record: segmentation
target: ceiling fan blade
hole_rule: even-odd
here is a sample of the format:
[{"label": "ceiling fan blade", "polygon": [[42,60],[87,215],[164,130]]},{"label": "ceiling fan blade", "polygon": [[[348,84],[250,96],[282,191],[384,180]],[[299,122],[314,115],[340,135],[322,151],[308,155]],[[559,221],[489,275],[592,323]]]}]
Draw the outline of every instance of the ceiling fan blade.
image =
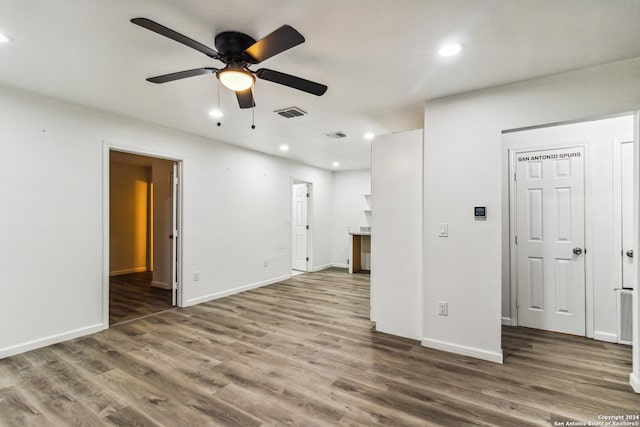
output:
[{"label": "ceiling fan blade", "polygon": [[200,69],[195,69],[177,72],[159,76],[148,78],[147,81],[154,83],[164,83],[195,76],[217,72],[219,70],[215,68],[198,68]]},{"label": "ceiling fan blade", "polygon": [[243,91],[235,91],[241,109],[251,108],[255,107],[255,101],[252,93],[252,89],[250,88]]},{"label": "ceiling fan blade", "polygon": [[260,40],[259,40],[245,50],[245,53],[249,55],[254,61],[254,63],[259,63],[269,58],[304,42],[305,38],[296,30],[287,24],[282,26]]},{"label": "ceiling fan blade", "polygon": [[146,18],[133,18],[131,22],[142,27],[176,41],[194,49],[212,58],[216,58],[218,56],[218,52],[211,48],[187,37],[179,33],[153,21]]},{"label": "ceiling fan blade", "polygon": [[255,73],[259,78],[283,85],[319,96],[323,95],[328,89],[326,85],[321,84],[298,77],[291,75],[268,69],[259,69]]}]

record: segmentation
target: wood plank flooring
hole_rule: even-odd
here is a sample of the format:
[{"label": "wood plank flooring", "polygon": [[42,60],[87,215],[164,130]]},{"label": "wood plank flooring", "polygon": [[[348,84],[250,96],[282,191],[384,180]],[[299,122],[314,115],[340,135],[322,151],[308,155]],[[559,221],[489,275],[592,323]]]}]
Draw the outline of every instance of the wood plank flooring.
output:
[{"label": "wood plank flooring", "polygon": [[504,366],[420,347],[418,342],[375,332],[369,320],[369,275],[349,275],[342,270],[330,269],[185,309],[176,309],[119,325],[93,335],[0,360],[0,426],[134,425],[143,426],[231,425],[236,426],[282,425],[324,426],[351,425],[433,426],[442,425],[552,426],[554,421],[598,421],[598,415],[640,414],[640,396],[633,393],[628,383],[631,355],[629,347],[541,331],[507,327],[503,330]]},{"label": "wood plank flooring", "polygon": [[151,286],[152,276],[152,272],[148,272],[133,273],[109,277],[109,319],[110,325],[112,325],[139,318],[163,311],[171,308],[171,290],[163,289]]}]

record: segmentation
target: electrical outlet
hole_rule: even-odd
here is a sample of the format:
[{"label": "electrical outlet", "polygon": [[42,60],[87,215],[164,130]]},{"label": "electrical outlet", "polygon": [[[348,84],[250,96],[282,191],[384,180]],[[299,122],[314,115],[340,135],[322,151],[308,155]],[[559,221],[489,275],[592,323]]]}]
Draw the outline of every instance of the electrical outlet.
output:
[{"label": "electrical outlet", "polygon": [[439,303],[438,301],[438,315],[443,316],[448,316],[448,304],[449,303],[440,301]]},{"label": "electrical outlet", "polygon": [[268,267],[269,263],[269,262],[268,260],[264,260],[264,264],[263,262],[264,267]]},{"label": "electrical outlet", "polygon": [[193,275],[193,280],[195,281],[199,281],[200,279],[200,271],[195,271]]}]

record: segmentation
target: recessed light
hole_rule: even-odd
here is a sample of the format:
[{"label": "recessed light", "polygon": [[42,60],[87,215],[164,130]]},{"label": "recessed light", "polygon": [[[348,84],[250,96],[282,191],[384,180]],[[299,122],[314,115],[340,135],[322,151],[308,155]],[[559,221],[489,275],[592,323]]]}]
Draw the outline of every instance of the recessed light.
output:
[{"label": "recessed light", "polygon": [[337,162],[333,162],[332,165],[334,167],[339,167],[340,165],[340,163],[336,161]]},{"label": "recessed light", "polygon": [[0,43],[8,43],[10,41],[9,37],[1,33],[0,34]]},{"label": "recessed light", "polygon": [[211,110],[209,113],[210,116],[216,118],[222,118],[224,115],[222,111],[218,109],[213,109],[215,110]]},{"label": "recessed light", "polygon": [[439,55],[445,57],[457,55],[463,49],[463,45],[458,43],[453,43],[455,44],[449,44],[442,47],[438,52]]},{"label": "recessed light", "polygon": [[283,144],[284,145],[280,145],[279,149],[282,151],[286,151],[285,152],[289,150],[289,147],[288,146]]},{"label": "recessed light", "polygon": [[375,136],[376,135],[372,132],[368,132],[366,133],[365,133],[363,137],[368,140],[370,140],[374,138]]}]

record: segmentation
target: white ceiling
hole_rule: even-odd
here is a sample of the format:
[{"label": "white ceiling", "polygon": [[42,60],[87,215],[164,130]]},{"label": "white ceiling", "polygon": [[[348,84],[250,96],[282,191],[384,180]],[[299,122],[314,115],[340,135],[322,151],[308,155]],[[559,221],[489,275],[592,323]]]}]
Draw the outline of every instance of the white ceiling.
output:
[{"label": "white ceiling", "polygon": [[[618,60],[640,56],[640,0],[175,0],[0,0],[0,31],[12,38],[12,43],[0,45],[0,83],[21,88],[167,126],[215,139],[331,169],[333,160],[341,163],[340,169],[368,168],[370,161],[370,143],[361,136],[368,131],[383,134],[422,127],[422,104],[425,100]],[[217,83],[213,74],[157,85],[144,81],[147,77],[204,66],[221,66],[218,62],[180,44],[130,23],[133,17],[147,17],[212,47],[215,34],[227,30],[241,31],[259,39],[285,23],[291,25],[304,35],[307,42],[272,58],[259,65],[329,85],[326,95],[318,97],[258,79],[255,89],[257,129],[251,130],[251,110],[240,110],[232,92],[222,89],[221,102],[225,115],[219,128],[207,112],[217,105]],[[464,43],[465,49],[458,57],[442,58],[435,53],[442,44],[452,41]],[[293,105],[309,112],[308,116],[285,120],[272,112]],[[333,141],[322,134],[343,130],[349,137]],[[278,150],[283,142],[291,147],[286,154]]]}]

